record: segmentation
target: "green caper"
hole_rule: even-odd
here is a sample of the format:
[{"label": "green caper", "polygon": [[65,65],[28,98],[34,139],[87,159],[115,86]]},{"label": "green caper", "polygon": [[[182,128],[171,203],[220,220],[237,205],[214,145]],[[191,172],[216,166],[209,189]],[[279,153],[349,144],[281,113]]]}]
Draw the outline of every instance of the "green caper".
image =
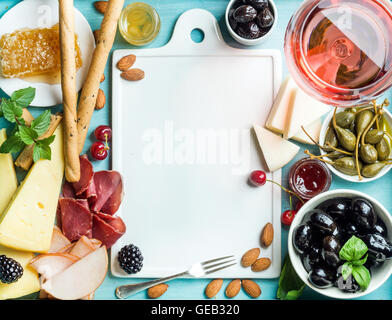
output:
[{"label": "green caper", "polygon": [[334,150],[329,146],[336,147],[334,148],[338,147],[338,140],[335,133],[333,128],[329,127],[328,128],[326,132],[325,139],[324,145],[325,143],[325,149],[326,151],[330,151]]},{"label": "green caper", "polygon": [[338,140],[341,146],[346,150],[351,152],[355,150],[357,138],[351,131],[336,126],[335,130]]},{"label": "green caper", "polygon": [[[334,168],[343,173],[348,175],[353,176],[357,175],[357,168],[355,158],[351,157],[344,157],[338,159],[334,161],[333,166]],[[359,162],[359,168],[361,171],[362,167],[362,163],[360,162]]]},{"label": "green caper", "polygon": [[383,162],[376,162],[378,163],[369,164],[365,165],[362,169],[361,173],[364,177],[368,178],[372,178],[379,174],[380,172],[387,164]]},{"label": "green caper", "polygon": [[355,118],[355,113],[354,113],[350,111],[344,111],[336,114],[336,124],[340,127],[346,129],[350,129],[350,128],[353,122],[354,124]]},{"label": "green caper", "polygon": [[363,110],[365,111],[361,111],[356,115],[355,122],[356,132],[359,137],[364,131],[367,127],[372,121],[374,117],[374,113],[372,111],[368,110]]},{"label": "green caper", "polygon": [[378,155],[378,159],[379,161],[383,161],[387,159],[390,155],[391,152],[390,147],[385,137],[377,144],[376,143],[376,148]]},{"label": "green caper", "polygon": [[369,144],[364,144],[363,146],[362,144],[359,150],[359,154],[362,161],[368,164],[371,164],[376,162],[378,158],[378,154],[376,149],[373,145]]},{"label": "green caper", "polygon": [[344,155],[338,151],[331,151],[333,152],[329,152],[327,157],[332,160],[334,160],[344,157]]},{"label": "green caper", "polygon": [[373,130],[368,131],[366,135],[365,136],[365,143],[372,144],[374,145],[380,142],[384,136],[384,131],[375,129],[371,129]]}]

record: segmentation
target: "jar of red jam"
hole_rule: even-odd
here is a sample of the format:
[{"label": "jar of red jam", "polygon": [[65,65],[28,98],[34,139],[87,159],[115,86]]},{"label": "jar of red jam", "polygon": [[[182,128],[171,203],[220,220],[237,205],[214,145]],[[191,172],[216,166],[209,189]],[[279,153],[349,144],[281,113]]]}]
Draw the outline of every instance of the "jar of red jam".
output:
[{"label": "jar of red jam", "polygon": [[325,191],[329,190],[331,183],[332,177],[330,172],[327,166],[321,161],[308,158],[305,158],[295,163],[291,168],[289,174],[289,183],[291,190],[303,199],[308,200],[312,198]]}]

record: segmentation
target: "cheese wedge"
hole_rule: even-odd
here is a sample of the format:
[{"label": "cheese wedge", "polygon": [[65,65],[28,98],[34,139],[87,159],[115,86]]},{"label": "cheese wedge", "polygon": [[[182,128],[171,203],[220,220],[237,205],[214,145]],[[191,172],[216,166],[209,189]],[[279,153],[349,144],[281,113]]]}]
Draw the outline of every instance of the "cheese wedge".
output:
[{"label": "cheese wedge", "polygon": [[56,138],[51,145],[52,155],[52,160],[41,160],[35,163],[18,189],[7,208],[0,217],[0,244],[19,250],[38,252],[45,252],[49,250],[50,246],[57,205],[64,172],[63,133],[61,124],[55,132]]},{"label": "cheese wedge", "polygon": [[[304,128],[309,135],[316,141],[319,141],[320,134],[322,126],[322,121],[320,117],[319,119],[318,119],[312,123],[306,126],[304,126]],[[291,138],[301,143],[314,145],[314,143],[305,133],[302,129],[296,134],[296,135]]]},{"label": "cheese wedge", "polygon": [[24,270],[22,277],[16,282],[11,284],[6,284],[0,283],[0,300],[18,298],[26,295],[31,294],[40,290],[40,285],[39,278],[37,273],[34,269],[29,266],[29,263],[35,255],[31,252],[26,252],[13,250],[13,249],[0,246],[0,255],[4,255],[15,260],[20,263]]},{"label": "cheese wedge", "polygon": [[306,126],[321,118],[325,114],[331,111],[330,107],[314,99],[305,93],[301,90],[297,90],[293,99],[293,103],[291,104],[287,114],[288,116],[286,124],[284,129],[283,136],[286,140],[291,138],[300,132],[302,126]]},{"label": "cheese wedge", "polygon": [[266,163],[270,172],[273,172],[283,167],[293,159],[300,149],[298,146],[284,139],[279,135],[275,134],[268,130],[257,125],[254,125],[253,127],[255,131],[259,145],[261,149]]},{"label": "cheese wedge", "polygon": [[[18,184],[14,166],[13,159],[11,154],[0,154],[0,214],[5,210],[9,203],[17,188],[17,184]],[[7,138],[6,133],[6,129],[0,129],[0,146]]]}]

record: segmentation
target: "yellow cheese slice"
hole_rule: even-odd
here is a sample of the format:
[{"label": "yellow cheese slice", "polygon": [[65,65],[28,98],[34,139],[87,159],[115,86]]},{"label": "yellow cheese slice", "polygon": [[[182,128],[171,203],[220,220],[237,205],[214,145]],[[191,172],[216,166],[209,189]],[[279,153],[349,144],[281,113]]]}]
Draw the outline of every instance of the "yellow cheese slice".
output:
[{"label": "yellow cheese slice", "polygon": [[13,250],[13,249],[0,246],[0,255],[4,255],[15,260],[20,263],[24,270],[22,277],[16,282],[11,284],[5,284],[0,282],[0,300],[18,298],[26,295],[31,294],[40,290],[40,284],[38,275],[36,271],[28,265],[31,260],[34,256],[34,254],[30,252],[25,252]]},{"label": "yellow cheese slice", "polygon": [[3,213],[0,218],[0,244],[19,250],[38,252],[45,252],[49,250],[60,190],[64,172],[63,133],[61,124],[55,132],[56,137],[54,141],[51,145],[52,155],[51,160],[41,160],[35,163],[18,189],[6,210]]},{"label": "yellow cheese slice", "polygon": [[[0,215],[6,209],[9,203],[17,188],[17,179],[13,162],[12,155],[10,154],[0,154]],[[7,138],[6,133],[6,129],[0,129],[0,146]]]}]

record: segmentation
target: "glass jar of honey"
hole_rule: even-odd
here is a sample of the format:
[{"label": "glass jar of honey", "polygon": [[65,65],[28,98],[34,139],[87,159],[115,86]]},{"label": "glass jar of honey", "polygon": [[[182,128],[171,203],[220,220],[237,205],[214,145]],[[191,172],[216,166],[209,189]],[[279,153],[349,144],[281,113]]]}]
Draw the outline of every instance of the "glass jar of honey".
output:
[{"label": "glass jar of honey", "polygon": [[155,9],[146,3],[138,2],[129,5],[122,11],[119,22],[119,30],[124,39],[131,44],[137,46],[142,46],[147,44],[154,40],[160,31],[160,18]]}]

